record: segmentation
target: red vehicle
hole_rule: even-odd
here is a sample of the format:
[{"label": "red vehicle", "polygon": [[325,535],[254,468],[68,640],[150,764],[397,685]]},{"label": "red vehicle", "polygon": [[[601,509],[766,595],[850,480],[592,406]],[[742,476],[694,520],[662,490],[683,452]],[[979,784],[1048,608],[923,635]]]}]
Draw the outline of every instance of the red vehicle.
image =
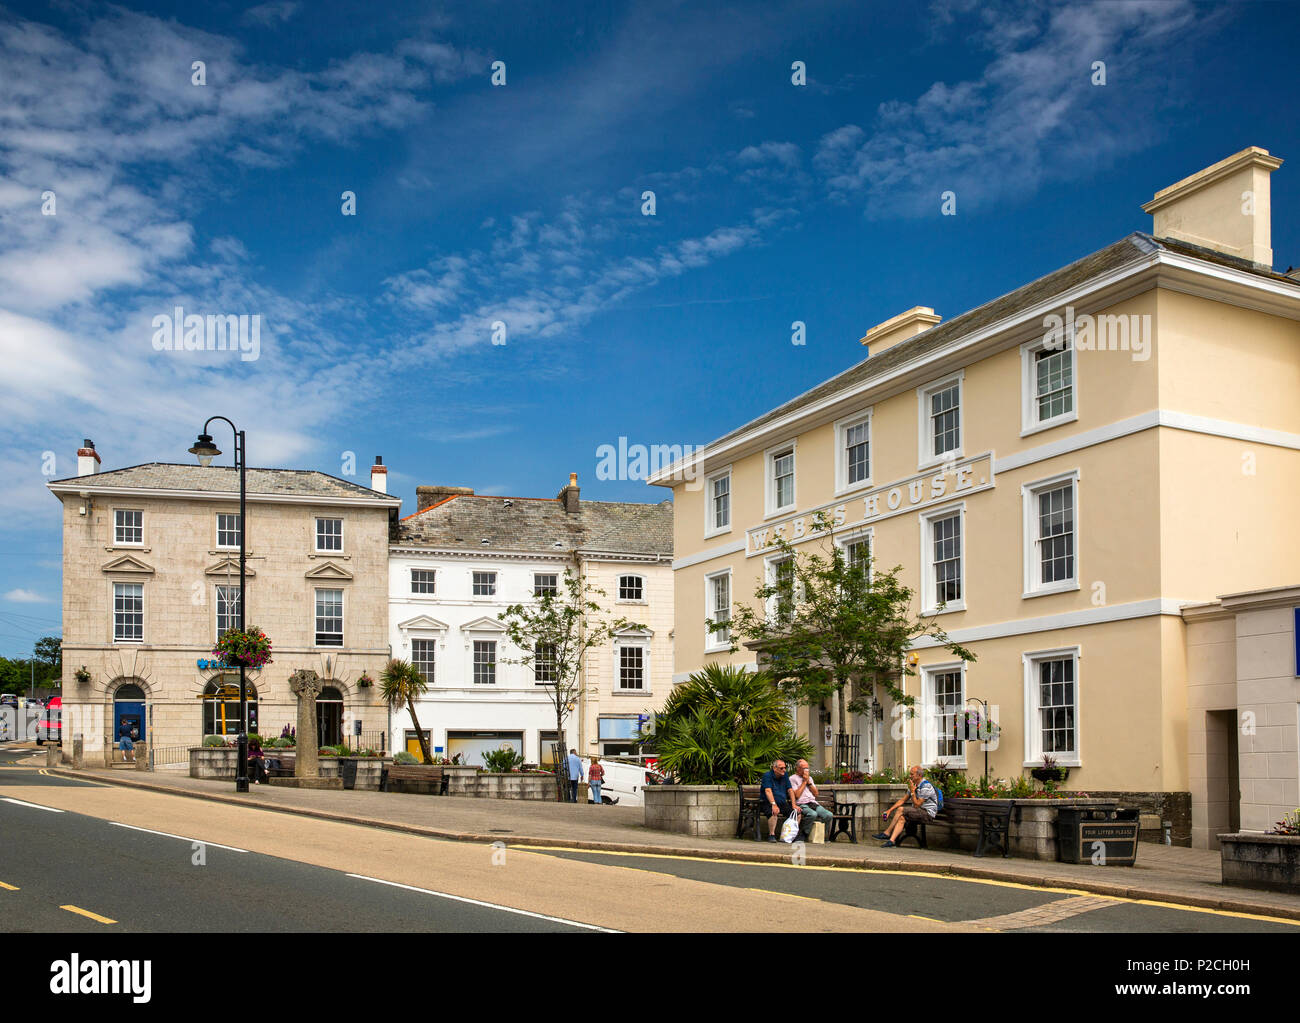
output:
[{"label": "red vehicle", "polygon": [[39,746],[48,740],[62,745],[61,716],[61,697],[51,697],[37,722],[36,741]]}]

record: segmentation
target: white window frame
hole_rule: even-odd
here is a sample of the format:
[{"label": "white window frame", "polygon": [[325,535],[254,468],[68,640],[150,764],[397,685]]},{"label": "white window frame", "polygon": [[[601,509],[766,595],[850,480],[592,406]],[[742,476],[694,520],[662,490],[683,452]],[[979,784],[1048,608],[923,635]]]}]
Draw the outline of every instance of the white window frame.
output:
[{"label": "white window frame", "polygon": [[[969,559],[969,547],[966,520],[966,501],[918,513],[921,552],[922,596],[921,614],[929,616],[959,612],[966,610],[967,588],[967,567]],[[935,521],[951,517],[955,512],[958,516],[960,527],[961,559],[959,580],[961,592],[960,600],[949,602],[941,611],[938,607],[934,574],[932,526]]]},{"label": "white window frame", "polygon": [[[235,583],[224,583],[216,584],[214,588],[214,600],[213,604],[214,614],[214,629],[215,634],[218,640],[222,634],[221,623],[221,590],[225,589],[240,593],[240,598],[242,602],[242,593],[239,584]],[[238,609],[237,605],[234,614],[228,628],[238,628]]]},{"label": "white window frame", "polygon": [[[110,632],[113,644],[122,644],[135,645],[144,643],[147,623],[146,616],[145,586],[143,582],[121,581],[111,581],[110,586],[111,599],[110,610]],[[125,638],[119,637],[117,627],[117,591],[119,586],[140,586],[140,621],[141,625],[139,638]]]},{"label": "white window frame", "polygon": [[[786,561],[795,562],[795,554],[787,555],[778,554],[769,556],[764,559],[764,575],[765,585],[769,587],[775,586],[777,581],[777,566]],[[765,612],[769,622],[774,622],[776,618],[778,596],[773,594],[767,601]],[[797,564],[796,567],[796,575],[792,587],[792,599],[797,605],[798,597]]]},{"label": "white window frame", "polygon": [[[797,469],[798,463],[797,439],[765,449],[764,456],[765,503],[765,518],[785,514],[798,508],[797,489]],[[790,504],[781,506],[776,506],[776,492],[775,461],[776,457],[790,453],[793,460],[791,487],[792,492]]]},{"label": "white window frame", "polygon": [[1051,753],[1060,767],[1082,767],[1081,736],[1082,732],[1080,688],[1080,665],[1082,657],[1082,646],[1075,645],[1059,648],[1022,653],[1024,676],[1024,768],[1042,767],[1041,725],[1038,716],[1040,709],[1038,693],[1039,681],[1038,667],[1043,661],[1073,659],[1074,710],[1074,754]]},{"label": "white window frame", "polygon": [[[533,672],[533,681],[535,685],[544,686],[555,686],[558,682],[558,650],[555,644],[546,644],[534,643],[532,666]],[[537,674],[539,665],[547,663],[544,659],[540,657],[539,651],[542,646],[547,646],[551,648],[552,656],[549,661],[550,670],[554,677],[550,680],[538,679]]]},{"label": "white window frame", "polygon": [[[312,643],[313,649],[328,650],[340,650],[346,647],[346,589],[341,587],[325,586],[313,587],[312,596]],[[340,639],[339,644],[322,644],[318,642],[318,632],[317,597],[320,592],[338,592],[340,596],[340,616],[342,628],[338,634]]]},{"label": "white window frame", "polygon": [[424,635],[413,636],[409,639],[411,655],[410,662],[412,666],[416,666],[414,646],[415,642],[422,642],[430,644],[433,670],[425,677],[427,682],[430,686],[435,686],[439,659],[439,649],[441,645],[439,637],[432,637]]},{"label": "white window frame", "polygon": [[[955,661],[924,665],[920,669],[922,716],[922,764],[927,767],[936,766],[940,758],[938,753],[937,716],[938,706],[934,690],[934,675],[960,672],[963,701],[958,711],[959,715],[966,708],[965,699],[968,691],[967,664],[964,660]],[[970,740],[962,740],[962,754],[958,757],[948,756],[942,758],[946,766],[964,770],[967,766],[967,753]]]},{"label": "white window frame", "polygon": [[[500,680],[498,669],[501,663],[499,651],[500,639],[483,639],[472,637],[470,641],[470,685],[475,686],[496,686]],[[478,672],[477,645],[481,643],[492,643],[492,677],[490,682],[478,682]]]},{"label": "white window frame", "polygon": [[[499,572],[495,570],[471,570],[471,587],[470,594],[472,599],[480,601],[496,601],[497,593],[499,578]],[[486,575],[491,576],[490,586],[492,592],[485,594],[476,593],[475,589],[478,584],[474,577],[479,575]]]},{"label": "white window frame", "polygon": [[[646,593],[646,576],[639,573],[631,572],[629,573],[620,573],[618,577],[618,595],[616,603],[648,604]],[[641,594],[640,597],[622,597],[623,579],[635,579],[639,581],[638,589]]]},{"label": "white window frame", "polygon": [[1035,371],[1035,356],[1040,352],[1056,346],[1049,343],[1046,336],[1020,345],[1022,372],[1022,427],[1019,436],[1023,437],[1078,420],[1079,396],[1077,364],[1077,351],[1074,345],[1073,330],[1070,335],[1066,342],[1069,346],[1071,383],[1071,411],[1049,419],[1039,419],[1036,389],[1037,375]]},{"label": "white window frame", "polygon": [[[342,516],[315,516],[313,523],[313,544],[314,552],[337,555],[343,554],[345,550],[345,523]],[[321,548],[320,543],[321,537],[320,522],[337,521],[339,525],[339,548]]]},{"label": "white window frame", "polygon": [[[143,509],[137,508],[113,508],[113,547],[129,547],[140,548],[144,546],[144,522]],[[140,539],[136,541],[128,541],[119,539],[119,528],[118,516],[124,513],[132,513],[140,516]]]},{"label": "white window frame", "polygon": [[[708,474],[705,478],[705,519],[704,538],[731,533],[735,514],[734,493],[734,481],[732,477],[732,465],[727,466]],[[713,485],[715,481],[726,477],[728,481],[728,513],[726,526],[715,526]]]},{"label": "white window frame", "polygon": [[[834,425],[835,446],[835,497],[843,496],[871,486],[874,478],[874,449],[872,423],[874,406],[837,421]],[[847,434],[850,429],[863,424],[867,427],[868,465],[868,476],[863,480],[850,483],[848,477],[849,473],[847,445]]]},{"label": "white window frame", "polygon": [[856,529],[836,536],[833,542],[843,551],[847,563],[849,547],[862,542],[867,543],[870,556],[868,563],[868,583],[872,582],[874,575],[874,560],[875,556],[874,543],[874,527],[869,526]]},{"label": "white window frame", "polygon": [[561,573],[557,572],[545,572],[533,571],[533,595],[534,599],[541,599],[545,594],[538,594],[538,578],[543,576],[554,578],[553,592],[549,595],[556,597],[560,596]]},{"label": "white window frame", "polygon": [[[616,634],[614,638],[612,663],[613,667],[611,683],[613,696],[643,696],[652,694],[652,635],[645,631],[633,630]],[[642,652],[642,688],[626,689],[621,687],[621,649],[639,647]]]},{"label": "white window frame", "polygon": [[[1023,599],[1079,590],[1081,586],[1080,557],[1080,497],[1079,488],[1080,470],[1074,469],[1054,476],[1021,485],[1024,582]],[[1046,584],[1041,583],[1041,567],[1035,551],[1039,518],[1037,506],[1039,494],[1054,489],[1066,483],[1071,483],[1073,496],[1073,578]]]},{"label": "white window frame", "polygon": [[[437,568],[421,568],[409,567],[409,576],[410,594],[416,596],[427,596],[436,595],[437,589]],[[416,572],[426,573],[431,577],[427,583],[430,588],[426,590],[419,590],[415,588],[417,584],[415,576]],[[424,581],[419,585],[426,585]]]},{"label": "white window frame", "polygon": [[[242,533],[242,519],[239,512],[215,512],[215,550],[239,550],[239,538]],[[236,541],[232,544],[222,544],[221,539],[222,530],[221,521],[223,516],[231,517],[239,523],[236,529]]]},{"label": "white window frame", "polygon": [[[705,605],[707,621],[716,622],[713,594],[714,580],[725,577],[728,581],[728,623],[731,619],[731,611],[734,606],[733,573],[731,568],[720,570],[705,575]],[[710,631],[706,624],[705,637],[705,653],[730,651],[731,643],[730,631],[725,640],[719,638],[721,634]]]},{"label": "white window frame", "polygon": [[[938,465],[963,458],[967,437],[965,410],[964,373],[963,369],[917,388],[918,410],[918,471]],[[958,421],[959,443],[957,448],[934,456],[930,424],[930,396],[936,392],[947,389],[955,383],[958,387]]]}]

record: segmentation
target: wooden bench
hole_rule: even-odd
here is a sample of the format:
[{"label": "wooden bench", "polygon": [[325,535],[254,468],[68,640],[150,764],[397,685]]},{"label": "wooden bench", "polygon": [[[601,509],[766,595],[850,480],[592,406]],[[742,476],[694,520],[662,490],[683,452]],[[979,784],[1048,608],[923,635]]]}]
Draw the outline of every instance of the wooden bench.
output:
[{"label": "wooden bench", "polygon": [[278,777],[291,777],[295,776],[296,760],[296,751],[284,752],[282,748],[264,749],[264,762],[269,778]]},{"label": "wooden bench", "polygon": [[908,838],[915,838],[920,848],[928,848],[926,836],[927,824],[947,826],[957,831],[972,832],[978,835],[977,845],[974,855],[981,858],[989,849],[1000,848],[1005,859],[1009,854],[1009,828],[1015,803],[1011,800],[978,800],[962,798],[946,799],[937,816],[930,822],[907,822],[896,844],[901,845]]},{"label": "wooden bench", "polygon": [[[765,837],[763,825],[769,818],[766,800],[759,785],[740,786],[740,807],[736,834],[737,838],[743,837],[751,826],[755,840],[763,841]],[[818,803],[832,814],[832,820],[827,827],[826,842],[833,842],[841,834],[847,835],[851,843],[856,844],[856,822],[854,805],[837,801],[833,788],[823,785],[818,787]],[[782,814],[778,821],[778,836],[787,815]]]},{"label": "wooden bench", "polygon": [[432,782],[437,784],[437,795],[448,795],[449,777],[440,765],[407,765],[395,764],[386,764],[381,771],[379,789],[383,792],[390,792],[389,784],[393,781],[409,781]]}]

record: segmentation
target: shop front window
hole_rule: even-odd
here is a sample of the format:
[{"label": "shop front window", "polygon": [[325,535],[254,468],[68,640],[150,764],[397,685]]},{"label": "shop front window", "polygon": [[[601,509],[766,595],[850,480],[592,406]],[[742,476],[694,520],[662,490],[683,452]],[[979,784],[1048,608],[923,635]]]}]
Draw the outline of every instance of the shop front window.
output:
[{"label": "shop front window", "polygon": [[[203,693],[203,735],[217,735],[233,739],[241,732],[239,677],[237,673],[229,673],[209,682]],[[250,731],[257,731],[257,691],[249,682],[246,686],[249,712]]]}]

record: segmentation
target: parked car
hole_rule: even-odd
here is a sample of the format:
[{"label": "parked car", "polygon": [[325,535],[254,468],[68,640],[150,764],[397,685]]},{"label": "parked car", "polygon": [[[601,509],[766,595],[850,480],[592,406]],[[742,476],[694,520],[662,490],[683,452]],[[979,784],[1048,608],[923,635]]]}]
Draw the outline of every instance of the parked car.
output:
[{"label": "parked car", "polygon": [[18,699],[16,695],[12,694],[4,694],[0,696],[0,705],[4,705],[16,707],[18,706]]},{"label": "parked car", "polygon": [[61,697],[52,697],[48,702],[37,723],[36,738],[37,745],[43,745],[46,740],[62,745],[61,714]]},{"label": "parked car", "polygon": [[605,771],[605,777],[602,786],[602,804],[617,805],[643,806],[642,788],[647,784],[659,784],[662,778],[656,770],[647,766],[643,760],[635,757],[618,758],[614,757],[602,757],[600,762]]}]

